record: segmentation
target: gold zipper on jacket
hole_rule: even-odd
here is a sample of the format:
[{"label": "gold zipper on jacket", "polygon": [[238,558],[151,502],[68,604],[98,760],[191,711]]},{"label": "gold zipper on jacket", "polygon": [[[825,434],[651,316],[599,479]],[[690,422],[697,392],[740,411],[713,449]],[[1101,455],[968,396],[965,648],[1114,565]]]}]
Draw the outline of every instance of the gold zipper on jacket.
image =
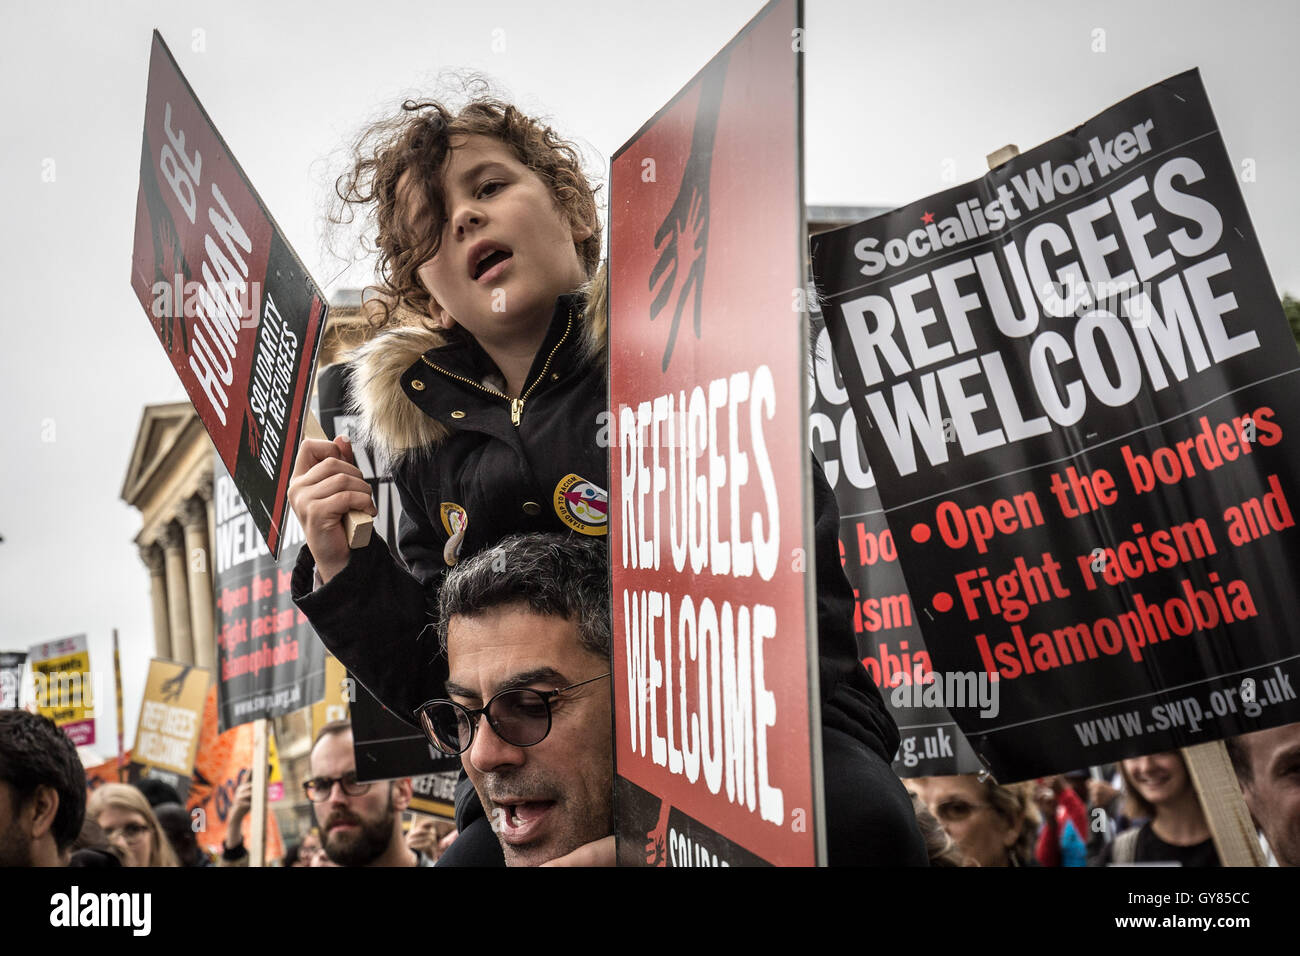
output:
[{"label": "gold zipper on jacket", "polygon": [[424,356],[420,356],[426,365],[446,376],[469,385],[488,394],[510,402],[511,420],[515,427],[519,426],[525,402],[544,378],[555,355],[567,339],[572,327],[573,313],[570,309],[564,334],[549,354],[538,376],[519,398],[511,398],[498,390],[486,386],[464,376],[450,372],[432,363]]}]

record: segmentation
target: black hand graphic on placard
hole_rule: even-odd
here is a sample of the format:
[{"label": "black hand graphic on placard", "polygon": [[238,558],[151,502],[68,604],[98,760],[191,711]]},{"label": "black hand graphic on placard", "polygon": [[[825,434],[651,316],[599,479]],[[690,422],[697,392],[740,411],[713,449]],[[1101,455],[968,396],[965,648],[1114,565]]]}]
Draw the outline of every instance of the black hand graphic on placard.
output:
[{"label": "black hand graphic on placard", "polygon": [[674,308],[662,365],[664,372],[668,368],[683,312],[688,302],[693,304],[693,321],[696,337],[700,336],[703,278],[707,251],[708,217],[707,194],[689,188],[684,179],[682,191],[655,237],[656,250],[663,246],[659,260],[651,274],[650,283],[652,291],[662,277],[651,306],[651,319],[655,320],[666,304],[675,297],[676,303]]},{"label": "black hand graphic on placard", "polygon": [[182,691],[187,677],[193,669],[192,665],[185,665],[177,674],[160,684],[160,691],[164,701],[176,700]]},{"label": "black hand graphic on placard", "polygon": [[673,311],[661,367],[666,372],[672,356],[683,312],[690,304],[695,335],[699,339],[701,332],[704,276],[707,258],[710,211],[709,195],[713,150],[728,59],[724,56],[715,62],[703,78],[690,151],[676,198],[654,237],[654,245],[660,256],[649,277],[649,286],[653,294],[650,310],[650,320],[655,321],[667,306]]}]

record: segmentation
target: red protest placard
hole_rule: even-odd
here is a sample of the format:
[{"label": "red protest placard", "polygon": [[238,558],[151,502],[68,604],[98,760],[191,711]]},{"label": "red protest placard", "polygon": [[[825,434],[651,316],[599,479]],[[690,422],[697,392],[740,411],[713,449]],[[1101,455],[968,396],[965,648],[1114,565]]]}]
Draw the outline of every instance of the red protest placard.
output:
[{"label": "red protest placard", "polygon": [[810,573],[805,573],[809,459],[804,438],[803,226],[801,201],[799,4],[788,0],[770,4],[614,157],[611,169],[611,407],[614,411],[611,507],[619,863],[672,865],[761,863],[811,865],[817,861],[818,723],[814,637],[808,624]]},{"label": "red protest placard", "polygon": [[285,516],[287,484],[296,452],[319,340],[325,324],[326,303],[195,96],[159,34],[155,30],[150,64],[132,266],[132,286],[227,469],[235,480],[273,556],[278,556]]}]

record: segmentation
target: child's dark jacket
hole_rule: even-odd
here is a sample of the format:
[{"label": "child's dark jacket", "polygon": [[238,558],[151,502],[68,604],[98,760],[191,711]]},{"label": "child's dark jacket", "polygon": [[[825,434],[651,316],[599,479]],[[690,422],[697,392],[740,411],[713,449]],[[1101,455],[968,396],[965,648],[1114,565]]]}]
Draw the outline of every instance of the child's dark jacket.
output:
[{"label": "child's dark jacket", "polygon": [[[607,375],[603,302],[588,310],[584,297],[561,296],[545,340],[526,381],[522,411],[507,398],[491,394],[496,368],[477,344],[449,344],[435,332],[412,326],[386,331],[365,343],[353,363],[353,403],[363,426],[351,439],[386,452],[403,508],[398,545],[409,572],[393,559],[382,539],[352,554],[349,565],[326,584],[313,590],[313,558],[304,544],[293,577],[293,597],[331,652],[384,704],[410,723],[419,704],[444,695],[447,666],[433,626],[440,583],[448,568],[448,540],[466,519],[458,556],[463,559],[511,534],[534,532],[605,533],[597,502],[582,506],[582,492],[608,491],[609,438],[617,426],[607,417]],[[857,738],[889,764],[898,746],[898,730],[873,682],[861,665],[852,628],[854,597],[839,560],[837,505],[819,465],[813,464],[822,722]]]}]

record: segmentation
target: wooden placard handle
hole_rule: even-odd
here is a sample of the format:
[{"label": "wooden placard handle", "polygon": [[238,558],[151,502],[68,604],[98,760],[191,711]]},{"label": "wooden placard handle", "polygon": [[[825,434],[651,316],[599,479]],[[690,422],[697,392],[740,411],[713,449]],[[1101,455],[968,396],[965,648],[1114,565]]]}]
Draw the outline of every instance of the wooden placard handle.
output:
[{"label": "wooden placard handle", "polygon": [[[343,518],[349,547],[354,550],[366,547],[370,541],[373,528],[373,518],[363,511],[351,511]],[[330,441],[314,413],[308,411],[303,423],[303,438]]]},{"label": "wooden placard handle", "polygon": [[1183,747],[1182,752],[1205,815],[1222,866],[1263,866],[1264,857],[1249,810],[1246,805],[1223,740]]},{"label": "wooden placard handle", "polygon": [[249,838],[249,867],[262,867],[266,865],[266,820],[268,808],[267,793],[269,743],[268,738],[268,719],[261,718],[253,721],[253,754],[251,772],[253,791],[252,805],[250,809],[251,824]]},{"label": "wooden placard handle", "polygon": [[991,171],[1013,158],[1019,155],[1020,152],[1017,145],[1009,144],[1000,148],[989,154],[986,158],[989,170]]}]

